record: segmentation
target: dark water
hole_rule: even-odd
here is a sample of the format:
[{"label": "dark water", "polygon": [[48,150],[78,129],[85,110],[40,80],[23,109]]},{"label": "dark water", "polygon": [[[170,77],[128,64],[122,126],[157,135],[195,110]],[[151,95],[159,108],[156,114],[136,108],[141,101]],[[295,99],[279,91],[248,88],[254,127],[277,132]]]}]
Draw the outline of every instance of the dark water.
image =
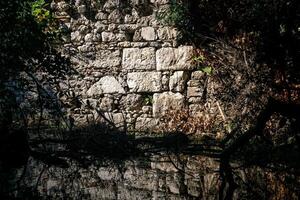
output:
[{"label": "dark water", "polygon": [[[14,198],[25,199],[122,199],[150,199],[252,199],[298,199],[300,188],[299,169],[297,172],[297,166],[286,167],[277,160],[277,165],[271,164],[267,154],[259,153],[252,149],[250,154],[239,152],[230,160],[229,165],[224,165],[220,156],[221,148],[207,142],[194,144],[182,137],[170,137],[159,139],[147,138],[137,139],[131,142],[122,138],[111,140],[102,136],[99,140],[86,141],[81,139],[71,145],[53,144],[49,145],[47,151],[53,150],[51,156],[44,154],[30,156],[25,166],[17,169],[1,170],[1,191],[8,191],[4,199]],[[255,163],[246,158],[254,156]],[[289,149],[289,154],[293,153],[293,149]],[[65,158],[63,162],[56,158]],[[288,157],[286,153],[284,157]]]}]

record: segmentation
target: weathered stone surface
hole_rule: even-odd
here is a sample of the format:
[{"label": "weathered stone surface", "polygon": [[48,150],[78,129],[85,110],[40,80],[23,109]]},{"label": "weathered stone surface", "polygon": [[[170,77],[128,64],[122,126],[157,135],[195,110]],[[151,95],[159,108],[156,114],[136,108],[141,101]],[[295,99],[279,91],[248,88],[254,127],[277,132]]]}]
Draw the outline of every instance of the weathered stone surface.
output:
[{"label": "weathered stone surface", "polygon": [[119,6],[120,1],[118,0],[107,0],[104,5],[103,8],[104,10],[109,11],[110,11],[115,8]]},{"label": "weathered stone surface", "polygon": [[156,33],[154,28],[152,27],[143,27],[141,30],[141,36],[144,40],[151,41],[155,40],[156,38]]},{"label": "weathered stone surface", "polygon": [[110,42],[115,40],[116,39],[116,35],[114,33],[110,32],[103,32],[101,33],[102,37],[102,41],[105,42]]},{"label": "weathered stone surface", "polygon": [[137,110],[141,108],[143,103],[143,100],[142,95],[136,94],[128,94],[122,98],[121,101],[121,105],[127,110]]},{"label": "weathered stone surface", "polygon": [[199,115],[201,116],[202,111],[203,113],[204,106],[199,104],[190,104],[189,107],[189,111],[190,115],[194,116]]},{"label": "weathered stone surface", "polygon": [[129,69],[139,69],[150,70],[155,69],[155,49],[153,48],[141,48],[143,49],[135,48],[125,48],[123,51],[123,56],[122,60],[123,68],[128,70]]},{"label": "weathered stone surface", "polygon": [[71,41],[75,42],[79,42],[83,39],[83,35],[80,35],[82,34],[78,31],[74,31],[76,32],[72,32],[71,35]]},{"label": "weathered stone surface", "polygon": [[170,159],[171,158],[167,158],[161,157],[163,158],[159,158],[159,160],[155,160],[154,162],[151,162],[151,169],[160,170],[158,171],[167,172],[169,173],[170,172],[175,173],[173,172],[178,172],[178,168],[175,167],[173,163],[169,161]]},{"label": "weathered stone surface", "polygon": [[170,77],[169,86],[170,90],[174,92],[182,92],[184,90],[186,83],[186,82],[188,78],[188,73],[183,71],[177,71]]},{"label": "weathered stone surface", "polygon": [[108,26],[104,24],[99,21],[97,22],[96,22],[94,26],[96,28],[94,30],[99,33],[101,33],[101,32],[106,30],[108,27]]},{"label": "weathered stone surface", "polygon": [[187,85],[190,87],[204,87],[204,83],[203,85],[200,80],[192,80],[188,81]]},{"label": "weathered stone surface", "polygon": [[125,93],[125,91],[118,81],[112,76],[104,76],[106,77],[102,77],[100,80],[90,87],[86,94],[89,96],[93,96],[105,93],[105,94],[120,93]]},{"label": "weathered stone surface", "polygon": [[98,177],[102,180],[117,180],[121,179],[121,175],[119,171],[119,170],[114,168],[110,169],[104,167],[100,167],[97,171],[97,173]]},{"label": "weathered stone surface", "polygon": [[180,46],[182,47],[174,48],[162,48],[157,51],[156,54],[157,70],[161,71],[168,70],[191,70],[195,68],[196,67],[192,65],[193,47],[191,46]]},{"label": "weathered stone surface", "polygon": [[91,42],[93,38],[93,34],[89,33],[90,34],[85,35],[84,40],[87,42]]},{"label": "weathered stone surface", "polygon": [[114,10],[114,11],[110,13],[108,17],[108,21],[112,23],[120,23],[122,19],[122,15],[121,12],[117,9]]},{"label": "weathered stone surface", "polygon": [[132,73],[128,73],[127,79],[127,83],[130,90],[130,92],[159,92],[161,89],[161,72],[134,72]]},{"label": "weathered stone surface", "polygon": [[118,194],[116,199],[128,200],[137,199],[135,200],[142,199],[151,199],[152,193],[151,191],[143,190],[135,190],[130,188],[126,188],[126,186],[118,186]]},{"label": "weathered stone surface", "polygon": [[97,53],[96,60],[91,63],[90,66],[96,69],[101,68],[106,68],[108,69],[122,65],[121,64],[121,58],[120,51],[118,50],[114,51],[106,50],[102,50]]},{"label": "weathered stone surface", "polygon": [[203,93],[203,88],[195,87],[188,87],[187,90],[187,96],[190,97],[201,97]]},{"label": "weathered stone surface", "polygon": [[86,10],[87,10],[85,5],[82,5],[78,6],[78,13],[83,14],[85,14]]},{"label": "weathered stone surface", "polygon": [[169,84],[170,80],[169,82],[170,77],[169,79],[169,74],[163,74],[162,79],[162,90],[165,91],[169,91]]},{"label": "weathered stone surface", "polygon": [[144,40],[143,39],[141,35],[141,29],[139,29],[135,31],[133,35],[133,41],[136,42]]},{"label": "weathered stone surface", "polygon": [[[128,181],[131,185],[131,187],[139,189],[142,189],[150,191],[155,187],[156,183],[157,175],[154,170],[145,169],[133,167],[128,167],[123,176],[126,182]],[[132,182],[132,181],[134,177],[136,181]]]},{"label": "weathered stone surface", "polygon": [[202,100],[201,97],[190,97],[188,100],[189,103],[201,103]]},{"label": "weathered stone surface", "polygon": [[154,118],[146,118],[140,117],[136,119],[135,129],[138,131],[144,132],[148,132],[157,131],[159,128],[159,120]]},{"label": "weathered stone surface", "polygon": [[166,4],[170,2],[170,0],[150,0],[151,3],[162,4]]},{"label": "weathered stone surface", "polygon": [[105,13],[101,11],[100,11],[96,14],[95,19],[100,20],[107,20],[108,16],[107,13]]},{"label": "weathered stone surface", "polygon": [[101,99],[100,108],[102,111],[107,111],[105,112],[109,111],[112,111],[114,107],[114,101],[113,99],[108,97],[105,97]]},{"label": "weathered stone surface", "polygon": [[153,111],[154,117],[159,117],[163,116],[166,112],[166,111],[173,110],[180,110],[184,108],[185,104],[185,97],[181,94],[179,93],[166,92],[162,93],[157,93],[153,95]]},{"label": "weathered stone surface", "polygon": [[192,73],[191,78],[196,80],[200,80],[204,78],[205,77],[205,73],[201,71],[195,71],[193,72]]},{"label": "weathered stone surface", "polygon": [[166,184],[170,192],[174,194],[180,194],[180,189],[181,185],[180,182],[180,178],[179,176],[181,175],[174,174],[173,176],[171,175],[167,176],[166,179]]},{"label": "weathered stone surface", "polygon": [[123,127],[124,126],[125,118],[124,120],[124,115],[121,113],[114,113],[109,112],[105,113],[106,118],[110,120],[117,128]]},{"label": "weathered stone surface", "polygon": [[177,32],[176,28],[168,27],[162,27],[158,29],[157,32],[158,38],[161,40],[171,40],[176,39],[176,38],[178,35],[178,30]]},{"label": "weathered stone surface", "polygon": [[151,115],[152,113],[152,106],[143,106],[142,108],[142,112],[145,114],[147,114]]}]

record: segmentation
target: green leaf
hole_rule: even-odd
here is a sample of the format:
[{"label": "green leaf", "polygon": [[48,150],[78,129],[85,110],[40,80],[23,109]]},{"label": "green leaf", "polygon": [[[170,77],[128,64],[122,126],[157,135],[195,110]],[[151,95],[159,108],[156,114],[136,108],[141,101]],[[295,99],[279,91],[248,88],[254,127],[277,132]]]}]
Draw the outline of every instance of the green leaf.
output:
[{"label": "green leaf", "polygon": [[210,75],[211,73],[212,75],[212,67],[210,66],[205,66],[207,67],[202,67],[200,70]]}]

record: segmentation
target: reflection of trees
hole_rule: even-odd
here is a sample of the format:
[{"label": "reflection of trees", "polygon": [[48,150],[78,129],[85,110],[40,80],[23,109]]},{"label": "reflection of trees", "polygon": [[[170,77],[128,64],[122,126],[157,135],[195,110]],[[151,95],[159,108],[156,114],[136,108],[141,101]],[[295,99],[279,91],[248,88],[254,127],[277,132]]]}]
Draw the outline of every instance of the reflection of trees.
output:
[{"label": "reflection of trees", "polygon": [[[10,186],[5,184],[12,177],[9,177],[11,171],[15,168],[23,166],[27,161],[29,156],[35,155],[36,153],[30,143],[29,132],[33,133],[37,137],[42,137],[42,131],[46,125],[51,126],[57,126],[68,125],[69,123],[63,111],[62,103],[59,99],[59,83],[69,74],[73,72],[70,66],[69,60],[56,50],[55,45],[59,40],[56,34],[61,33],[58,25],[50,14],[38,19],[33,16],[31,6],[34,1],[28,0],[24,1],[16,0],[0,1],[1,12],[0,19],[0,36],[1,40],[0,45],[0,151],[1,193]],[[45,120],[46,117],[49,121]]]},{"label": "reflection of trees", "polygon": [[[71,193],[79,198],[84,198],[83,188],[93,184],[104,191],[106,187],[114,187],[115,182],[120,183],[124,181],[128,184],[139,187],[130,180],[146,180],[149,174],[145,172],[151,170],[149,162],[153,162],[157,165],[168,166],[167,170],[177,170],[178,183],[182,185],[180,191],[183,196],[189,196],[185,186],[186,182],[179,177],[189,177],[201,185],[198,189],[204,199],[238,199],[242,198],[251,199],[260,199],[279,198],[284,195],[287,199],[295,199],[294,196],[298,193],[297,189],[299,185],[299,163],[298,159],[299,155],[296,141],[287,144],[279,145],[272,144],[271,138],[267,137],[265,124],[273,114],[273,108],[280,108],[271,106],[261,114],[257,124],[250,131],[240,135],[238,139],[234,138],[234,134],[228,138],[227,143],[223,144],[213,141],[191,141],[182,133],[171,133],[166,136],[156,137],[140,137],[128,136],[124,132],[101,125],[97,125],[62,133],[66,136],[64,139],[56,138],[50,134],[42,139],[33,140],[30,144],[36,153],[28,164],[33,166],[27,167],[33,171],[22,178],[19,183],[20,187],[18,191],[22,194],[25,185],[34,183],[33,188],[26,188],[32,190],[38,189],[50,178],[58,181],[55,193],[60,194],[65,190],[74,191]],[[119,174],[115,180],[107,181],[97,178],[96,174],[104,168],[108,170],[107,176],[111,177],[115,173]],[[145,173],[139,174],[136,168],[131,172],[129,166],[137,164]],[[288,108],[283,105],[282,110],[278,109],[276,111],[284,115],[288,113]],[[132,179],[121,179],[126,171],[127,177],[129,172]],[[269,105],[277,104],[277,101],[270,101]],[[259,129],[265,131],[257,133]]]}]

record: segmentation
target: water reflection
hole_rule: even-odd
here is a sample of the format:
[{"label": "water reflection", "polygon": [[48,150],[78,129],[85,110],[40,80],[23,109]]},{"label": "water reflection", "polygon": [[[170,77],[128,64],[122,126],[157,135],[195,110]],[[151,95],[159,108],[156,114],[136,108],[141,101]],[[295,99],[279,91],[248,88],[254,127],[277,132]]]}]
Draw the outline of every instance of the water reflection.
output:
[{"label": "water reflection", "polygon": [[[261,151],[249,148],[248,151],[238,152],[227,163],[222,156],[222,145],[213,140],[199,141],[189,140],[184,134],[174,133],[160,137],[136,137],[118,133],[95,134],[73,133],[68,142],[57,142],[53,139],[44,141],[47,145],[36,146],[35,152],[28,161],[25,168],[14,171],[17,175],[6,182],[16,189],[10,190],[10,196],[16,196],[22,199],[158,199],[284,199],[297,199],[300,187],[299,170],[299,161],[294,159],[293,165],[284,163],[291,168],[285,168],[281,165],[275,168],[268,156],[273,154],[265,149],[262,149],[266,156],[261,156]],[[289,148],[291,154],[293,154],[292,148]],[[256,145],[261,141],[255,140]],[[276,163],[280,160],[276,156]],[[267,146],[261,143],[263,148]],[[42,153],[41,149],[46,147]]]}]

